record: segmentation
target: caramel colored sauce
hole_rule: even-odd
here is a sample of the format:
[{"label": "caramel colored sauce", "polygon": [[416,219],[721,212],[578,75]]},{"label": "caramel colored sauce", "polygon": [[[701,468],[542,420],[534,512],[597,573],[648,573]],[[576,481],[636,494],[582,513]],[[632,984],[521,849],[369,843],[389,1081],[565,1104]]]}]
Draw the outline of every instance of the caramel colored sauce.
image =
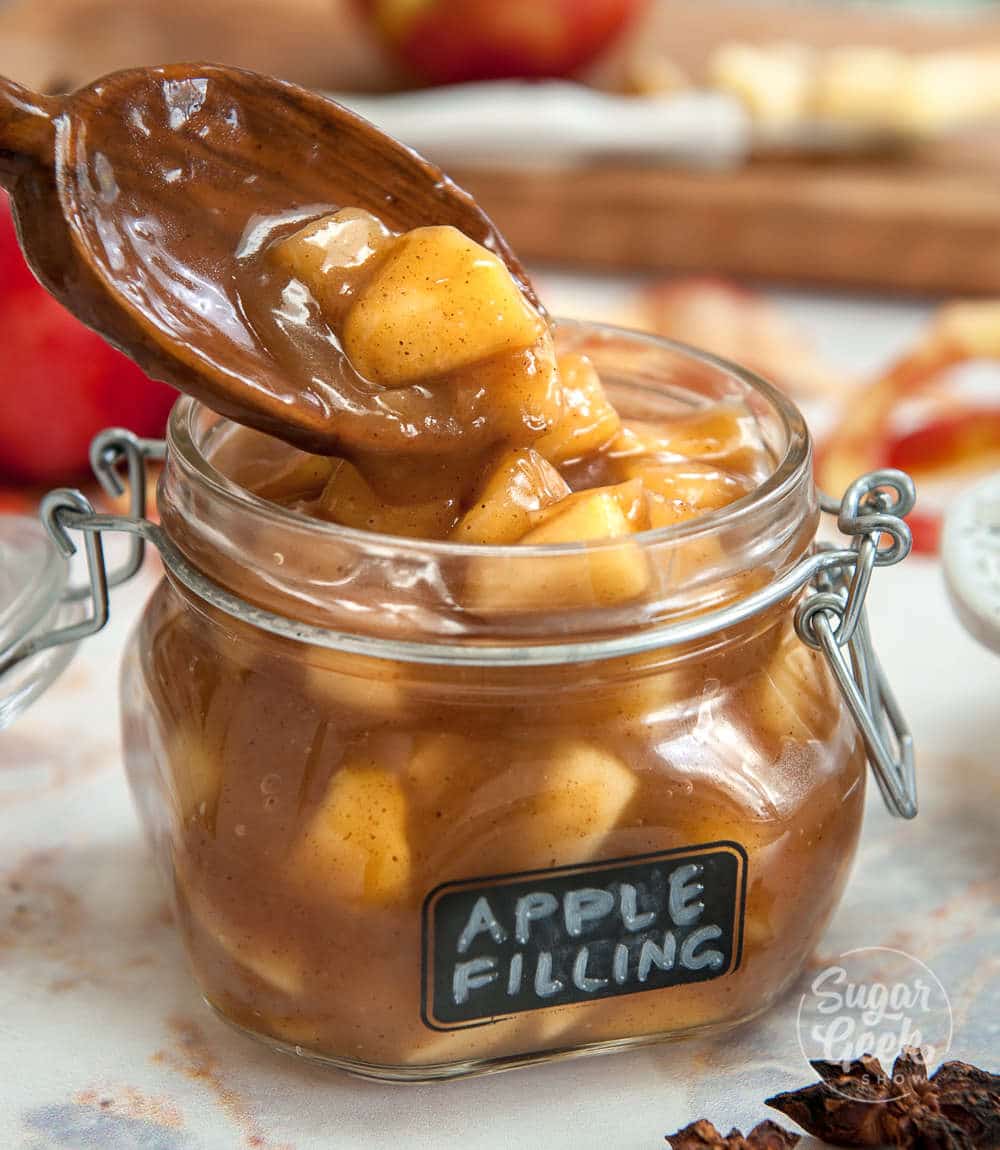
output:
[{"label": "caramel colored sauce", "polygon": [[[783,604],[715,644],[579,667],[457,669],[358,656],[279,640],[206,610],[164,586],[148,612],[135,656],[149,704],[133,710],[133,739],[161,763],[149,807],[165,808],[180,920],[206,996],[227,1016],[257,1035],[364,1072],[432,1076],[510,1059],[729,1025],[763,1010],[802,968],[840,895],[860,828],[865,756],[821,656],[800,644]],[[553,601],[597,608],[640,600],[654,572],[634,535],[714,511],[751,492],[773,465],[750,411],[735,401],[691,407],[668,418],[620,418],[587,356],[553,343],[546,324],[522,332],[550,356],[552,371],[542,420],[510,403],[525,348],[507,348],[442,372],[432,326],[413,335],[429,404],[480,393],[467,450],[386,453],[361,445],[335,456],[315,456],[247,428],[231,427],[214,442],[210,460],[229,480],[282,507],[364,531],[468,543],[509,544],[617,540],[622,546],[551,572],[544,557],[519,563],[513,577],[470,558],[453,595],[473,611],[511,617],[550,612]],[[499,1014],[469,1029],[436,1029],[427,1022],[427,899],[444,884],[537,873],[663,852],[700,850],[729,843],[747,860],[737,962],[717,978],[645,992],[642,958],[627,952],[617,971],[629,993]],[[266,278],[276,298],[296,283],[314,302],[306,323],[343,347],[350,339],[352,310],[375,293],[385,322],[366,337],[358,359],[392,396],[411,369],[390,339],[405,290],[377,296],[397,239],[364,220],[361,248],[332,242],[330,217],[315,217],[297,231],[280,228],[251,257],[244,274]],[[326,236],[314,251],[294,247],[304,233]],[[702,562],[719,560],[706,538]]]},{"label": "caramel colored sauce", "polygon": [[247,284],[237,255],[261,221],[302,220],[345,205],[363,205],[399,231],[430,224],[450,224],[500,256],[531,300],[528,278],[486,215],[438,169],[332,101],[289,84],[235,69],[202,63],[118,72],[66,97],[42,97],[0,77],[0,184],[8,188],[27,257],[46,287],[75,314],[133,357],[149,374],[193,395],[224,415],[321,454],[378,437],[384,450],[424,445],[413,433],[427,415],[419,393],[394,396],[381,411],[375,390],[361,386],[338,350],[300,327],[293,342],[285,338],[266,283]]},{"label": "caramel colored sauce", "polygon": [[[863,751],[819,656],[803,648],[789,625],[776,620],[756,636],[714,655],[618,661],[584,677],[570,667],[476,675],[289,647],[189,608],[165,586],[143,624],[141,672],[148,702],[131,733],[132,747],[161,747],[158,775],[134,782],[158,792],[149,802],[165,816],[181,924],[205,994],[221,1011],[251,1031],[362,1068],[439,1066],[468,1059],[480,1061],[729,1024],[763,1010],[800,970],[840,897],[860,829],[865,765]],[[471,1030],[433,1032],[421,1020],[421,905],[440,883],[684,848],[723,840],[746,850],[748,881],[739,968],[715,981],[517,1014]]]},{"label": "caramel colored sauce", "polygon": [[[334,348],[346,355],[355,395],[378,411],[387,429],[325,461],[247,432],[232,432],[214,462],[234,481],[271,500],[344,526],[386,534],[479,543],[566,542],[624,534],[683,521],[743,497],[768,473],[771,463],[750,413],[738,403],[710,405],[669,421],[623,424],[588,357],[556,346],[546,318],[525,298],[502,261],[452,228],[429,227],[399,235],[369,212],[350,207],[304,220],[299,215],[252,223],[239,246],[236,287],[249,322],[291,373],[308,360],[319,374]],[[416,445],[384,450],[405,422]],[[347,395],[347,373],[341,373],[341,397]]]},{"label": "caramel colored sauce", "polygon": [[[459,668],[375,658],[279,638],[221,614],[164,580],[146,611],[123,667],[126,758],[142,816],[172,875],[180,924],[206,997],[229,1018],[262,1037],[366,1073],[447,1073],[504,1060],[734,1024],[766,1008],[803,966],[842,890],[860,826],[865,756],[821,657],[797,640],[785,604],[702,646],[589,664]],[[50,291],[146,368],[240,425],[214,444],[211,463],[235,484],[278,506],[361,532],[471,544],[511,545],[510,570],[468,547],[449,602],[472,616],[551,619],[554,605],[600,614],[640,603],[659,577],[645,533],[682,524],[746,498],[774,467],[751,413],[738,402],[701,406],[667,420],[621,419],[588,357],[558,344],[521,268],[485,215],[435,168],[320,96],[232,69],[182,65],[120,73],[66,98],[39,97],[0,80],[0,180],[9,187],[29,259]],[[587,975],[588,956],[557,973],[537,952],[531,1008],[482,1007],[470,1029],[435,1028],[428,1016],[428,902],[441,885],[532,876],[687,851],[702,859],[714,844],[743,862],[727,893],[729,948],[681,955],[695,981],[649,987],[650,963],[672,972],[671,931],[697,920],[720,891],[696,884],[663,905],[669,926],[658,951],[617,946],[602,978]],[[465,930],[441,985],[456,1007],[501,974],[462,975]],[[252,602],[253,539],[227,583]],[[684,562],[724,566],[720,543],[708,533]],[[504,942],[504,926],[475,909],[466,930]],[[613,895],[624,931],[634,929],[624,884]],[[593,868],[578,895],[600,902]],[[511,962],[502,972],[512,996],[522,975]],[[739,572],[744,589],[768,574]],[[629,993],[604,994],[614,976]]]}]

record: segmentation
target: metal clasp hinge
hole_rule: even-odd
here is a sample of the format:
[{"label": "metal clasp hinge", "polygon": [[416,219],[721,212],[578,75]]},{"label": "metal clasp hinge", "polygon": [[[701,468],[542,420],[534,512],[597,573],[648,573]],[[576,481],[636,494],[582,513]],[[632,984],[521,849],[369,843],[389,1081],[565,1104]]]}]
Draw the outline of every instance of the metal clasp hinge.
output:
[{"label": "metal clasp hinge", "polygon": [[795,625],[800,638],[812,648],[823,651],[863,739],[876,781],[890,813],[910,820],[918,813],[912,736],[872,646],[864,604],[874,567],[895,565],[909,554],[912,542],[910,531],[903,518],[914,507],[915,491],[912,480],[902,471],[887,469],[866,474],[850,486],[839,504],[822,495],[821,509],[837,516],[838,530],[852,538],[850,552],[855,560],[824,568],[812,584],[814,590],[803,599],[796,612]]}]

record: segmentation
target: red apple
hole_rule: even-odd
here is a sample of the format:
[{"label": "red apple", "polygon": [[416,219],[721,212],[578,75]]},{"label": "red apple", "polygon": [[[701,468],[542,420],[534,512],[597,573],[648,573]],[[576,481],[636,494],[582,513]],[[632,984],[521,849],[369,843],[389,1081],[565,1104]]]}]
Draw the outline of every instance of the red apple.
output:
[{"label": "red apple", "polygon": [[56,484],[87,472],[89,440],[101,429],[114,425],[124,426],[144,437],[161,436],[176,392],[165,384],[150,380],[135,364],[78,321],[36,282],[20,252],[6,198],[0,193],[0,439],[0,479]]},{"label": "red apple", "polygon": [[403,61],[423,78],[436,84],[519,77],[562,77],[588,63],[617,35],[645,0],[369,0],[377,28]]}]

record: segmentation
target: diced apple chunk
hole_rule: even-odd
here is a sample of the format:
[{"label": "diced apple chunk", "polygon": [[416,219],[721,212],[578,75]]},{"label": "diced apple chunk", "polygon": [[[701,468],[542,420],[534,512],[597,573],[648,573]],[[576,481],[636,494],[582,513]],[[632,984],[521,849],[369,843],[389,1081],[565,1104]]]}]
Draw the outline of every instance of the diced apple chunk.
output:
[{"label": "diced apple chunk", "polygon": [[340,898],[380,905],[394,904],[404,898],[409,888],[411,863],[406,824],[407,816],[406,799],[400,777],[370,759],[363,758],[338,768],[330,780],[327,792],[288,860],[293,880]]},{"label": "diced apple chunk", "polygon": [[603,488],[579,493],[566,501],[566,506],[557,506],[546,520],[525,537],[525,542],[533,545],[578,542],[608,539],[631,534],[631,527],[626,514],[623,510],[616,489]]},{"label": "diced apple chunk", "polygon": [[236,963],[269,987],[291,996],[299,996],[303,990],[302,964],[298,954],[288,946],[279,944],[262,936],[258,937],[244,930],[229,920],[223,909],[211,900],[195,878],[175,870],[176,892],[182,915],[187,912],[198,934],[206,936]]},{"label": "diced apple chunk", "polygon": [[641,482],[647,494],[649,525],[654,528],[669,526],[695,517],[705,512],[726,506],[747,493],[752,487],[751,481],[730,474],[712,465],[690,460],[679,462],[658,461],[645,456],[624,457],[616,462],[619,473]]},{"label": "diced apple chunk", "polygon": [[334,464],[330,458],[301,451],[264,433],[232,423],[213,438],[209,457],[214,467],[240,486],[248,489],[260,497],[281,502],[316,496],[322,489]]},{"label": "diced apple chunk", "polygon": [[577,504],[589,502],[594,495],[613,500],[618,506],[626,520],[630,531],[635,532],[647,529],[648,525],[645,491],[640,480],[633,479],[622,483],[598,488],[592,488],[571,494],[559,503],[538,512],[534,517],[534,528],[538,528],[552,519],[568,512]]},{"label": "diced apple chunk", "polygon": [[761,478],[757,473],[766,457],[754,419],[744,406],[736,403],[717,403],[704,408],[698,408],[687,414],[658,421],[633,420],[624,428],[620,442],[611,447],[612,454],[618,449],[623,454],[682,456],[714,464],[728,471]]},{"label": "diced apple chunk", "polygon": [[669,499],[647,492],[647,512],[650,528],[655,529],[673,526],[697,517],[701,512],[698,508],[678,500]]},{"label": "diced apple chunk", "polygon": [[639,479],[649,493],[664,499],[680,502],[700,511],[717,509],[728,505],[749,492],[752,486],[749,481],[733,475],[712,465],[690,460],[675,463],[650,461],[644,457],[622,460],[619,466],[623,475],[630,479]]},{"label": "diced apple chunk", "polygon": [[333,323],[343,316],[351,301],[351,288],[361,280],[388,249],[394,237],[377,217],[359,208],[345,208],[314,221],[274,246],[271,256],[275,261],[308,287],[328,320]]},{"label": "diced apple chunk", "polygon": [[289,996],[300,996],[303,991],[303,977],[300,963],[296,955],[286,952],[282,947],[270,944],[265,940],[242,939],[221,934],[215,937],[238,963],[263,982]]},{"label": "diced apple chunk", "polygon": [[484,741],[454,732],[426,733],[418,737],[405,772],[405,777],[415,804],[423,808],[434,809],[445,803],[453,810],[475,790],[478,785],[496,771],[495,745],[484,745]]},{"label": "diced apple chunk", "polygon": [[214,819],[223,780],[223,762],[218,748],[208,746],[201,730],[177,730],[169,745],[168,756],[171,777],[182,821],[186,823],[195,816],[211,826]]},{"label": "diced apple chunk", "polygon": [[447,869],[484,868],[479,872],[524,870],[544,866],[571,864],[597,857],[640,788],[637,776],[615,753],[589,739],[566,736],[541,742],[512,753],[510,765],[494,773],[479,788],[459,817],[443,827],[440,844],[441,864]]},{"label": "diced apple chunk", "polygon": [[[571,570],[564,563],[562,573],[567,582],[561,594],[572,601],[578,599],[599,604],[611,604],[631,600],[645,589],[649,576],[646,562],[639,549],[632,544],[623,542],[620,546],[595,550],[583,556],[576,557]],[[569,501],[570,505],[560,513],[555,513],[521,540],[526,545],[537,545],[608,540],[626,537],[632,533],[633,525],[622,505],[622,488],[605,488],[581,493]],[[531,582],[531,573],[525,573],[527,582]],[[553,559],[553,563],[560,564],[562,559]]]},{"label": "diced apple chunk", "polygon": [[288,454],[279,462],[269,476],[254,486],[254,493],[263,498],[280,502],[313,498],[326,486],[335,466],[335,459],[289,449]]},{"label": "diced apple chunk", "polygon": [[415,790],[421,805],[433,805],[440,796],[448,793],[452,786],[454,774],[460,769],[461,762],[468,757],[472,741],[461,734],[447,732],[422,738],[415,748],[406,770],[407,781]]},{"label": "diced apple chunk", "polygon": [[529,855],[535,864],[554,860],[560,863],[578,861],[594,856],[610,831],[615,827],[638,788],[638,782],[632,771],[611,752],[584,741],[569,740],[555,744],[549,751],[547,765],[542,769],[540,788],[531,803],[531,814],[517,834],[518,852],[525,862]]},{"label": "diced apple chunk", "polygon": [[551,430],[534,443],[536,450],[552,463],[560,464],[578,460],[598,452],[614,439],[620,428],[620,417],[608,400],[595,368],[584,354],[566,353],[557,359],[563,395],[563,416]]},{"label": "diced apple chunk", "polygon": [[551,609],[554,603],[564,607],[606,606],[634,599],[646,588],[649,578],[648,564],[640,549],[627,540],[633,529],[614,488],[582,492],[554,506],[543,523],[522,537],[522,545],[539,545],[620,540],[619,545],[589,549],[557,555],[534,558],[521,564],[516,580],[511,578],[509,566],[486,556],[471,566],[468,595],[471,607],[482,612]]},{"label": "diced apple chunk", "polygon": [[318,517],[353,528],[399,536],[421,538],[444,538],[451,529],[458,515],[458,501],[456,497],[444,497],[417,503],[391,503],[379,497],[358,469],[347,460],[336,459],[328,481],[312,510]]},{"label": "diced apple chunk", "polygon": [[809,648],[790,627],[766,669],[759,674],[751,702],[749,716],[750,722],[765,729],[779,744],[787,739],[794,741],[823,740],[829,736],[839,711],[836,698],[836,689],[822,653]]},{"label": "diced apple chunk", "polygon": [[533,527],[532,514],[559,502],[570,494],[570,489],[558,471],[533,449],[521,449],[504,454],[491,472],[469,508],[452,532],[453,538],[460,542],[499,545],[515,543]]},{"label": "diced apple chunk", "polygon": [[477,401],[483,405],[495,436],[514,445],[531,443],[556,424],[562,415],[564,396],[550,336],[546,333],[530,348],[501,354],[477,365],[469,374],[470,385],[475,387]]},{"label": "diced apple chunk", "polygon": [[403,1054],[402,1062],[423,1067],[454,1063],[458,1061],[504,1056],[524,1052],[534,1052],[557,1046],[561,1037],[579,1021],[571,1009],[549,1009],[499,1019],[489,1026],[435,1032],[424,1027]]},{"label": "diced apple chunk", "polygon": [[334,708],[354,710],[382,719],[399,719],[409,710],[409,697],[404,685],[408,673],[404,664],[318,647],[304,648],[302,656],[307,690],[314,698]]},{"label": "diced apple chunk", "polygon": [[430,378],[439,377],[505,352],[530,348],[545,331],[542,318],[525,299],[502,259],[448,225],[414,229],[399,238],[351,307],[342,332],[343,345],[352,364],[363,377],[388,387],[400,387]]}]

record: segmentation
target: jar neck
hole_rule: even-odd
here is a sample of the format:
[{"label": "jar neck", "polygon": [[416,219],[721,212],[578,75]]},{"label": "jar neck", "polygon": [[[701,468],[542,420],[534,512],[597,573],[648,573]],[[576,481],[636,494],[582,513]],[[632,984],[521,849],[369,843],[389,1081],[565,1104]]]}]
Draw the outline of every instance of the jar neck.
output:
[{"label": "jar neck", "polygon": [[[169,537],[203,575],[247,603],[295,621],[335,631],[390,641],[512,643],[570,642],[626,634],[702,614],[748,596],[783,576],[810,551],[817,526],[818,513],[808,440],[798,465],[779,487],[752,493],[737,504],[687,525],[594,544],[539,548],[478,548],[380,536],[334,527],[259,499],[229,483],[210,467],[211,439],[225,421],[190,401],[182,401],[171,423],[170,449],[157,493],[161,520]],[[580,591],[590,577],[613,571],[638,572],[635,593],[616,602],[589,601]],[[519,590],[540,578],[552,593],[524,610],[518,600]],[[770,618],[763,615],[742,625],[744,634],[758,633]]]}]

